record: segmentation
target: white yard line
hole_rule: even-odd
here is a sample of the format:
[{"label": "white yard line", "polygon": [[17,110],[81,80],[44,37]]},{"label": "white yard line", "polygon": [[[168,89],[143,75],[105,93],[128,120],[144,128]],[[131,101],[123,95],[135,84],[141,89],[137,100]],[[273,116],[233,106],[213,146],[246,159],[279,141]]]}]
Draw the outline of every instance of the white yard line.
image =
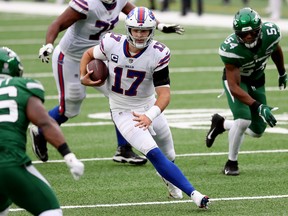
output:
[{"label": "white yard line", "polygon": [[[166,205],[182,203],[189,203],[194,202],[190,199],[186,200],[182,200],[166,201],[158,202],[160,201],[151,202],[147,202],[129,203],[125,203],[105,204],[83,205],[67,206],[61,206],[62,209],[72,209],[93,208],[97,208],[110,207],[108,208],[115,207],[126,207],[133,206],[154,205]],[[209,199],[211,203],[215,202],[226,201],[253,200],[274,199],[279,199],[288,198],[288,195],[271,195],[269,196],[261,196],[241,197],[233,197],[215,198],[211,198]],[[25,209],[17,208],[13,208],[8,211],[14,212],[18,211],[22,211]]]}]

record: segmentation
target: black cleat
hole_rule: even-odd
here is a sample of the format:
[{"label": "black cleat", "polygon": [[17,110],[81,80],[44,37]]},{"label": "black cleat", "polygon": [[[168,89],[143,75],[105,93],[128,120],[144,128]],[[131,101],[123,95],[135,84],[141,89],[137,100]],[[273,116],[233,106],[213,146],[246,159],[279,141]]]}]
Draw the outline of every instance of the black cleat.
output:
[{"label": "black cleat", "polygon": [[225,165],[223,170],[223,174],[228,175],[235,176],[239,175],[238,161],[234,161],[228,160]]},{"label": "black cleat", "polygon": [[133,153],[132,146],[129,144],[125,146],[120,146],[118,147],[116,152],[114,156],[113,157],[113,161],[120,163],[128,163],[136,165],[143,165],[147,163],[147,159],[138,155],[134,152]]},{"label": "black cleat", "polygon": [[37,158],[42,161],[45,162],[48,160],[48,153],[47,144],[46,146],[47,141],[45,139],[42,134],[39,134],[38,127],[34,126],[36,125],[31,125],[30,128],[30,134],[32,141],[32,149]]},{"label": "black cleat", "polygon": [[217,136],[225,131],[223,124],[224,122],[224,117],[216,113],[212,117],[210,130],[208,132],[206,136],[206,145],[209,149],[212,146]]}]

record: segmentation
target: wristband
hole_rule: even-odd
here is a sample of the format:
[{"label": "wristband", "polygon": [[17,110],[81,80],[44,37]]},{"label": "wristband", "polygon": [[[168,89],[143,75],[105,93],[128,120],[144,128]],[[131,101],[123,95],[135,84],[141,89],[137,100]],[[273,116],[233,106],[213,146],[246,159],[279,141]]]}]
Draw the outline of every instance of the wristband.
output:
[{"label": "wristband", "polygon": [[165,25],[161,23],[159,23],[156,27],[158,30],[162,31]]},{"label": "wristband", "polygon": [[63,157],[68,154],[71,153],[71,152],[67,144],[68,143],[64,143],[58,147],[58,151]]},{"label": "wristband", "polygon": [[145,112],[145,115],[152,121],[158,116],[161,114],[161,110],[158,106],[154,105],[155,106],[152,106],[149,110]]},{"label": "wristband", "polygon": [[257,101],[255,101],[251,104],[253,105],[250,105],[250,109],[253,111],[256,111],[257,113],[258,107],[262,104]]}]

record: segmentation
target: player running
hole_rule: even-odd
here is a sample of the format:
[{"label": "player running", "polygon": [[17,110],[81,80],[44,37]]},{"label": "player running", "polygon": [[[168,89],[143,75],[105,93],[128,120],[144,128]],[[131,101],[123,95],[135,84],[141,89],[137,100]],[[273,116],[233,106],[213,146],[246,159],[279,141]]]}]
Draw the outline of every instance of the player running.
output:
[{"label": "player running", "polygon": [[206,143],[207,147],[211,147],[216,137],[225,131],[229,130],[228,136],[229,148],[228,160],[225,165],[223,171],[224,175],[239,175],[238,160],[238,155],[240,146],[243,141],[245,133],[253,137],[257,138],[261,137],[266,128],[267,124],[271,127],[275,126],[277,122],[272,113],[273,108],[267,105],[265,90],[265,75],[264,71],[270,55],[277,68],[278,74],[278,81],[280,90],[286,88],[287,76],[284,64],[283,52],[279,43],[281,38],[281,34],[277,25],[271,22],[262,22],[261,18],[257,12],[250,8],[243,8],[236,13],[233,22],[234,33],[228,36],[220,46],[219,50],[219,54],[225,66],[223,74],[223,84],[228,101],[228,104],[233,114],[234,120],[227,120],[218,114],[213,115],[211,127],[206,137]]}]

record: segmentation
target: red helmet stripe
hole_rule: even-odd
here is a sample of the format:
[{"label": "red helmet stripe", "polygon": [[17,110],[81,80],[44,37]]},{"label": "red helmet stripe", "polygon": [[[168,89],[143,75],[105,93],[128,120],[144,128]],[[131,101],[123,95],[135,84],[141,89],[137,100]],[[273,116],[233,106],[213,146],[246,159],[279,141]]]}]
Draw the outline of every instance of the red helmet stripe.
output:
[{"label": "red helmet stripe", "polygon": [[145,19],[144,20],[145,16],[145,8],[141,7],[139,7],[138,12],[138,21],[137,19],[138,23],[144,23]]}]

